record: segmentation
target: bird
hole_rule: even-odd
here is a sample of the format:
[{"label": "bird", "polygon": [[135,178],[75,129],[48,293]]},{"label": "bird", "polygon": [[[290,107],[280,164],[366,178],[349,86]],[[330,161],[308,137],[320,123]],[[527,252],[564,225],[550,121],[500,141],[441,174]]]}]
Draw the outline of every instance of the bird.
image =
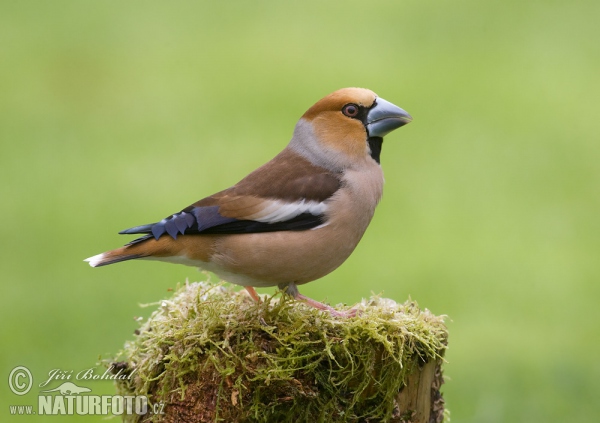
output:
[{"label": "bird", "polygon": [[335,316],[350,317],[356,315],[356,310],[340,311],[299,293],[298,286],[321,278],[339,267],[353,252],[366,230],[382,197],[384,179],[380,158],[384,136],[412,121],[412,117],[404,110],[367,89],[354,87],[340,89],[322,98],[305,112],[295,126],[291,140],[279,154],[231,187],[204,198],[157,222],[122,230],[119,234],[134,234],[140,236],[124,246],[85,259],[93,268],[130,260],[152,260],[193,266],[215,274],[223,280],[244,287],[255,302],[261,300],[254,288],[276,286],[286,294],[315,308],[328,311]]}]

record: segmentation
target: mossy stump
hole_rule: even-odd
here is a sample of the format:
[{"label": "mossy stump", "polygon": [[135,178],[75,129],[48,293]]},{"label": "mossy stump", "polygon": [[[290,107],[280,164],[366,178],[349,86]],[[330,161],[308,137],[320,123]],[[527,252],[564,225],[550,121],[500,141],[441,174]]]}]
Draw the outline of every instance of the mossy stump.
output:
[{"label": "mossy stump", "polygon": [[151,404],[164,403],[162,415],[127,416],[125,420],[145,422],[384,422],[440,423],[444,418],[444,401],[439,389],[443,381],[441,368],[447,343],[447,331],[442,318],[420,308],[412,300],[400,305],[389,299],[374,297],[359,304],[360,313],[354,318],[339,318],[279,295],[264,298],[259,305],[242,291],[236,291],[226,285],[201,282],[188,284],[178,289],[170,300],[161,301],[158,308],[136,333],[135,339],[127,343],[114,367],[130,374],[130,378],[116,381],[120,395],[146,395]]}]

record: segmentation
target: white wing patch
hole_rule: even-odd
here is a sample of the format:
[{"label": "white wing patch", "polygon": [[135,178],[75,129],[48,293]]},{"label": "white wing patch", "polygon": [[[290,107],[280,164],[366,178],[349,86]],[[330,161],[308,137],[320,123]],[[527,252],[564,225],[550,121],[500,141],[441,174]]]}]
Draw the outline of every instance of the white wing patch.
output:
[{"label": "white wing patch", "polygon": [[307,201],[303,199],[303,200],[292,203],[289,203],[278,200],[272,200],[266,201],[265,207],[261,211],[245,217],[245,219],[253,220],[265,223],[273,223],[285,221],[292,219],[301,214],[305,213],[309,213],[316,216],[324,214],[327,210],[327,205],[323,202]]}]

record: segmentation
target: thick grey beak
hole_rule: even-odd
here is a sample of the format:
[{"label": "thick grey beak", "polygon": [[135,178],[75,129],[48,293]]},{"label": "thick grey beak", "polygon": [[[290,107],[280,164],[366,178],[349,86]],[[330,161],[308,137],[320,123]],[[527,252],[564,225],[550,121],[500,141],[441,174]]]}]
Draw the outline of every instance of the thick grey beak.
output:
[{"label": "thick grey beak", "polygon": [[412,117],[404,110],[397,106],[381,98],[377,98],[375,106],[367,113],[367,123],[366,127],[368,132],[369,137],[383,137],[390,132],[412,121]]}]

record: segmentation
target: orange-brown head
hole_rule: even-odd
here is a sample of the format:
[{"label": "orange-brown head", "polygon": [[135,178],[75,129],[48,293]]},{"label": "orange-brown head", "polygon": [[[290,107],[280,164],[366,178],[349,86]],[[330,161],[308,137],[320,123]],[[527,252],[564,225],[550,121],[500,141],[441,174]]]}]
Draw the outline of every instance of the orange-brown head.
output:
[{"label": "orange-brown head", "polygon": [[412,118],[406,111],[380,98],[371,90],[360,88],[345,88],[334,92],[320,100],[305,113],[297,124],[290,147],[316,164],[332,170],[340,170],[371,159],[379,162],[379,155],[383,136],[392,131],[410,122]]}]

